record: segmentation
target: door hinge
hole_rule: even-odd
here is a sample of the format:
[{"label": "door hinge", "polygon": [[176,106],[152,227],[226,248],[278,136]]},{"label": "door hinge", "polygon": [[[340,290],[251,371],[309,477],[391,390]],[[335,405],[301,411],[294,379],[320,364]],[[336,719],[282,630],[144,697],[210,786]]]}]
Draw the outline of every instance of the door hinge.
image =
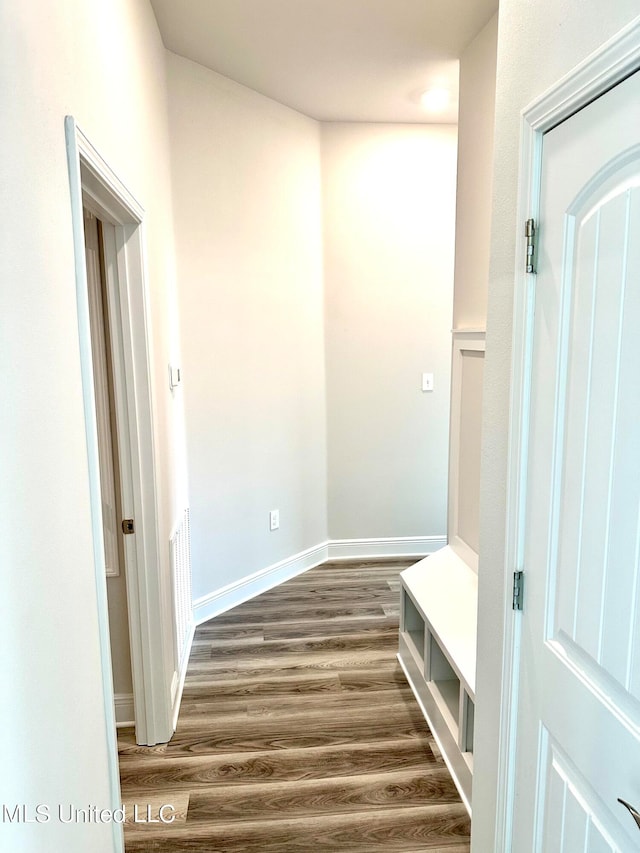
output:
[{"label": "door hinge", "polygon": [[122,530],[125,535],[132,534],[135,532],[134,519],[128,518],[130,519],[122,519]]},{"label": "door hinge", "polygon": [[513,599],[512,604],[513,610],[523,611],[523,571],[515,571],[513,577]]},{"label": "door hinge", "polygon": [[530,218],[525,222],[526,252],[526,256],[525,269],[526,273],[535,274],[536,272],[535,265],[536,239],[536,229],[534,219]]}]

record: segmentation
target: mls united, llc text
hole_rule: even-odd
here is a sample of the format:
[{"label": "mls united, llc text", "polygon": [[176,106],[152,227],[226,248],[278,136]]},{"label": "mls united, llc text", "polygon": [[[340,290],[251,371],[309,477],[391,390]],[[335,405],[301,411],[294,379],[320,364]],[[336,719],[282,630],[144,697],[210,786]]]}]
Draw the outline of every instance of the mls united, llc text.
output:
[{"label": "mls united, llc text", "polygon": [[84,824],[123,823],[128,822],[136,824],[172,824],[176,816],[174,805],[168,804],[159,806],[142,805],[122,806],[115,809],[100,808],[94,804],[82,808],[69,804],[58,804],[54,806],[45,804],[2,804],[0,822],[6,824],[43,824],[53,822],[69,824]]}]

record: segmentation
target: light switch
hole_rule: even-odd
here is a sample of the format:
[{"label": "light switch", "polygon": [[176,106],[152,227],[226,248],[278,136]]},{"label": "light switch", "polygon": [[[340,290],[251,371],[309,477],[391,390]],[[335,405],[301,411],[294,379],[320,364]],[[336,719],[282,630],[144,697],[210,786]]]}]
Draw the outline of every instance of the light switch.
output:
[{"label": "light switch", "polygon": [[434,373],[422,373],[422,391],[434,391]]},{"label": "light switch", "polygon": [[169,386],[172,391],[180,384],[181,380],[181,372],[180,368],[169,365]]}]

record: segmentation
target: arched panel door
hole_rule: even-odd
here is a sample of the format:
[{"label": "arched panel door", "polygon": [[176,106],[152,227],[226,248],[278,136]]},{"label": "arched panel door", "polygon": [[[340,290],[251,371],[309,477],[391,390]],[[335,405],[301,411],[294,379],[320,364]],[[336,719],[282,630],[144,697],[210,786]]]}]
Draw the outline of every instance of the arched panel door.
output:
[{"label": "arched panel door", "polygon": [[640,73],[635,74],[546,134],[544,140],[535,307],[525,541],[525,603],[522,627],[513,848],[516,853],[597,853],[640,850],[640,831],[619,797],[640,809]]}]

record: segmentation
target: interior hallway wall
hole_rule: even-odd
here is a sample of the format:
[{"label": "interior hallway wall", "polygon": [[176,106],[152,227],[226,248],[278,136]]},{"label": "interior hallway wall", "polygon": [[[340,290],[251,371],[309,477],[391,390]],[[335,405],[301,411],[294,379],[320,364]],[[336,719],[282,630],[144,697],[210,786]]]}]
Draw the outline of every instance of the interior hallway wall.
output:
[{"label": "interior hallway wall", "polygon": [[495,108],[495,92],[498,18],[497,13],[462,52],[460,63],[456,228],[455,277],[453,308],[453,329],[484,329],[486,323],[490,246]]},{"label": "interior hallway wall", "polygon": [[[466,47],[460,58],[460,69],[455,269],[453,307],[453,327],[456,332],[472,331],[484,333],[486,324],[486,304],[488,284],[495,107],[495,91],[497,36],[497,13]],[[458,445],[452,440],[450,464],[448,542],[461,558],[477,567],[479,544],[480,465],[484,356],[482,352],[462,349],[454,351],[454,359],[460,359],[459,370],[454,370],[452,417],[458,417],[459,422],[451,424],[452,436],[458,436]]]},{"label": "interior hallway wall", "polygon": [[[174,195],[192,520],[193,599],[197,599],[326,540],[326,432],[319,129],[317,122],[186,59],[167,52]],[[269,531],[269,511],[278,508],[280,513],[280,530]]]},{"label": "interior hallway wall", "polygon": [[[67,0],[63,2],[7,0],[0,6],[0,101],[4,123],[0,141],[0,198],[5,217],[0,236],[0,339],[6,372],[0,416],[0,514],[3,546],[0,642],[5,699],[0,705],[0,724],[3,730],[1,803],[109,805],[106,738],[113,721],[105,718],[100,661],[75,284],[74,257],[64,125],[65,115],[72,114],[94,145],[144,207],[153,342],[152,363],[161,556],[160,576],[168,580],[168,539],[173,518],[186,499],[179,401],[171,397],[167,383],[167,363],[177,349],[177,334],[169,309],[174,279],[164,52],[152,10],[146,0]],[[47,823],[0,824],[0,847],[5,850],[107,853],[112,850],[113,828],[110,824],[66,824],[53,820]],[[173,671],[172,637],[165,648],[168,684]]]},{"label": "interior hallway wall", "polygon": [[[329,536],[334,539],[446,535],[450,346],[453,276],[456,158],[456,127],[443,125],[388,125],[331,123],[322,125],[323,201],[327,384]],[[421,391],[422,372],[434,373],[435,391]]]},{"label": "interior hallway wall", "polygon": [[515,569],[505,563],[505,528],[513,299],[516,241],[521,239],[523,224],[516,221],[521,110],[639,14],[637,0],[614,0],[605,7],[597,0],[540,0],[524,3],[520,0],[501,0],[498,45],[495,144],[485,383],[483,410],[483,447],[481,493],[477,699],[475,726],[474,783],[474,814],[472,846],[474,853],[501,852],[495,848],[496,791],[498,770],[497,755],[501,679],[505,577]]}]

